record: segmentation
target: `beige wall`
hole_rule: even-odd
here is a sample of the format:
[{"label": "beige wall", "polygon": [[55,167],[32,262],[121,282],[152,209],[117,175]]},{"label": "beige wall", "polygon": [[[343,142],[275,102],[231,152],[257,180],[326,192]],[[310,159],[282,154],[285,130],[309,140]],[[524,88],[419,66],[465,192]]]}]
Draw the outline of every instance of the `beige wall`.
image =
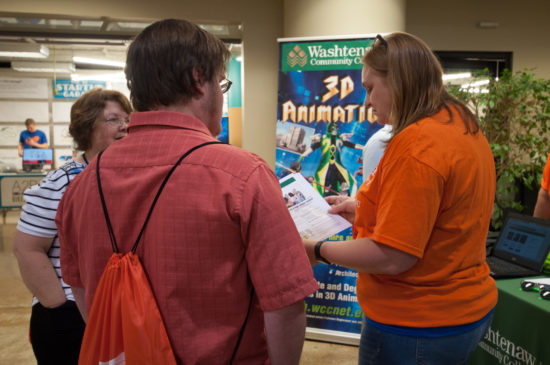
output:
[{"label": "beige wall", "polygon": [[405,30],[405,0],[284,0],[284,37],[325,36],[357,34],[382,33]]},{"label": "beige wall", "polygon": [[[536,67],[535,74],[543,78],[550,79],[550,0],[463,0],[455,2],[438,0],[409,0],[406,15],[406,30],[422,38],[435,50],[488,51],[513,51],[513,71]],[[475,26],[481,21],[488,21],[500,23],[498,27],[493,29],[482,29]]]}]

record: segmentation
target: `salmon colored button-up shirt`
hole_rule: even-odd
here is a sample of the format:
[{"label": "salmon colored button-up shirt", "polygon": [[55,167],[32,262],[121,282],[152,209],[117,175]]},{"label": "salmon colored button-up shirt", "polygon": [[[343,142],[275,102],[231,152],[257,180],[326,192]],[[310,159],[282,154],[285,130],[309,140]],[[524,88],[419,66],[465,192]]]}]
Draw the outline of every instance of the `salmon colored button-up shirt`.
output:
[{"label": "salmon colored button-up shirt", "polygon": [[[284,203],[277,179],[263,160],[256,155],[230,145],[208,145],[189,155],[173,173],[157,203],[137,251],[148,276],[178,362],[188,364],[217,364],[228,363],[247,313],[252,287],[255,293],[251,311],[235,363],[240,364],[256,364],[266,362],[268,358],[264,333],[263,312],[279,309],[299,301],[316,290],[317,285],[298,233]],[[136,239],[159,185],[169,170],[182,154],[192,147],[214,139],[200,120],[184,114],[171,112],[142,112],[132,114],[128,136],[110,146],[101,158],[101,179],[112,225],[121,252],[128,252]],[[90,308],[99,279],[112,251],[97,188],[95,158],[88,168],[73,181],[60,204],[56,218],[61,242],[61,266],[64,280],[72,286],[85,288],[86,306]]]}]

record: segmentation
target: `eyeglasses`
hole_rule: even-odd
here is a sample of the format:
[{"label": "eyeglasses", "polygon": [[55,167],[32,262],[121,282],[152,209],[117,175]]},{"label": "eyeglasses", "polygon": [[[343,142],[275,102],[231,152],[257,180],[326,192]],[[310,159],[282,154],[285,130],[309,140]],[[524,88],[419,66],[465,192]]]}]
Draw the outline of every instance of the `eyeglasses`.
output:
[{"label": "eyeglasses", "polygon": [[[386,40],[379,34],[377,34],[376,37],[376,39],[380,41],[386,48],[388,48],[388,44]],[[374,46],[374,41],[373,44]]]},{"label": "eyeglasses", "polygon": [[129,122],[129,117],[124,118],[120,117],[112,117],[104,120],[111,125],[118,126],[122,125],[130,123]]},{"label": "eyeglasses", "polygon": [[230,88],[232,84],[232,80],[231,82],[229,79],[225,79],[221,81],[220,84],[219,83],[222,93],[226,93]]}]

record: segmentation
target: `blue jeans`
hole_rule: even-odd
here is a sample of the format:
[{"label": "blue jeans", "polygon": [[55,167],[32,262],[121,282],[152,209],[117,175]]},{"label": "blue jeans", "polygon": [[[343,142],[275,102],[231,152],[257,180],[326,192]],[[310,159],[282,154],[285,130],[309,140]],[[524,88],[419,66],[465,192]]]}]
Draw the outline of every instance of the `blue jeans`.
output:
[{"label": "blue jeans", "polygon": [[361,336],[359,351],[359,365],[451,365],[466,364],[469,357],[489,328],[492,318],[492,314],[478,327],[466,332],[450,336],[431,338],[415,337],[399,335],[383,331],[367,323],[363,328]]}]

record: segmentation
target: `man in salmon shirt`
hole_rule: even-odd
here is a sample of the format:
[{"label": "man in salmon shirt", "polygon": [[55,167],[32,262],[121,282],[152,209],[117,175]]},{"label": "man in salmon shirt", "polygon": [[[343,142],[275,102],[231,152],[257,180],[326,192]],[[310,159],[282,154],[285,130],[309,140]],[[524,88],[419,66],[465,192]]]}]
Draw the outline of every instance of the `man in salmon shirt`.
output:
[{"label": "man in salmon shirt", "polygon": [[[283,199],[278,180],[263,159],[238,147],[217,143],[196,150],[175,168],[157,202],[137,251],[151,285],[178,364],[267,364],[298,365],[305,335],[305,311],[303,299],[318,288],[298,233]],[[181,156],[187,151],[204,143],[214,142],[221,131],[223,95],[232,86],[225,73],[230,53],[222,41],[195,24],[182,20],[168,19],[154,23],[143,30],[129,46],[125,71],[135,111],[131,116],[127,137],[111,145],[101,156],[101,184],[113,231],[122,254],[130,251],[155,197],[155,192]],[[94,159],[70,186],[60,203],[56,219],[61,243],[61,266],[64,280],[71,285],[77,303],[84,313],[91,307],[98,282],[112,251],[97,184],[96,169],[98,159]]]},{"label": "man in salmon shirt", "polygon": [[399,365],[404,364],[465,364],[490,325],[497,300],[497,288],[485,260],[485,244],[495,196],[495,167],[490,147],[471,112],[460,102],[448,94],[442,83],[442,69],[436,57],[423,41],[408,33],[393,33],[385,37],[379,35],[364,57],[362,81],[367,93],[365,104],[372,108],[380,122],[392,124],[392,137],[377,168],[360,188],[355,201],[342,197],[326,197],[327,201],[334,206],[330,212],[342,215],[354,224],[354,240],[339,242],[303,241],[311,262],[335,263],[358,271],[357,296],[366,318],[359,349],[359,364]]}]

